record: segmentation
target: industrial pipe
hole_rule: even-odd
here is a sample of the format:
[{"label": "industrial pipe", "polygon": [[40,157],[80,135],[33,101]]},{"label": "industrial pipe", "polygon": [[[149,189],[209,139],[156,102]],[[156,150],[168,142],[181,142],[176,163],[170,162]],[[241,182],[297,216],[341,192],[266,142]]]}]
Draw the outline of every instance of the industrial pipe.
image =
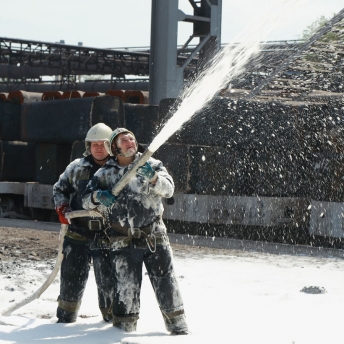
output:
[{"label": "industrial pipe", "polygon": [[8,100],[15,103],[21,104],[25,103],[40,102],[42,99],[42,93],[30,92],[28,92],[19,90],[17,91],[13,91],[9,92],[8,96]]},{"label": "industrial pipe", "polygon": [[126,91],[122,90],[116,90],[112,89],[107,91],[106,90],[105,95],[115,96],[118,97],[124,102],[124,92]]},{"label": "industrial pipe", "polygon": [[42,95],[42,101],[51,100],[55,100],[62,99],[63,92],[61,91],[44,91]]},{"label": "industrial pipe", "polygon": [[82,98],[84,94],[84,93],[85,92],[76,90],[74,91],[67,91],[63,92],[62,97],[62,99],[80,98]]},{"label": "industrial pipe", "polygon": [[[124,82],[119,82],[115,81],[111,82],[97,81],[93,81],[91,82],[82,82],[76,83],[75,87],[79,90],[84,92],[88,91],[105,92],[109,90],[137,90],[148,91],[149,86],[149,82],[142,81]],[[68,91],[69,87],[67,84],[54,83],[38,84],[39,83],[28,84],[22,83],[24,84],[6,85],[0,85],[0,92],[6,92],[18,90],[23,90],[33,92],[58,91]]]},{"label": "industrial pipe", "polygon": [[91,97],[102,96],[105,94],[103,93],[92,91],[88,91],[90,92],[85,92],[82,97],[83,98]]},{"label": "industrial pipe", "polygon": [[0,100],[7,101],[8,99],[8,93],[3,92],[1,93],[0,94]]},{"label": "industrial pipe", "polygon": [[123,101],[124,103],[141,104],[148,104],[149,97],[149,93],[147,92],[135,90],[127,90],[126,92],[125,90],[123,97]]}]

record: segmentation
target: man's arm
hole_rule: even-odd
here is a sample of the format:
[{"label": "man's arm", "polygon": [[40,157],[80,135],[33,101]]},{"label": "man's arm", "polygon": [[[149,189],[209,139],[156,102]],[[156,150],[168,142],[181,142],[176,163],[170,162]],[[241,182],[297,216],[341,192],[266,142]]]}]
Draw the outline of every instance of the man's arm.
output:
[{"label": "man's arm", "polygon": [[174,192],[174,184],[172,178],[171,179],[162,173],[163,174],[158,173],[158,176],[154,185],[153,183],[150,189],[155,193],[161,196],[161,197],[168,198],[172,197]]},{"label": "man's arm", "polygon": [[[100,206],[103,206],[107,208],[112,206],[116,200],[115,196],[110,193],[112,192],[108,190],[109,187],[104,179],[106,175],[104,167],[95,174],[86,187],[86,188],[82,195],[82,200],[83,208],[87,210],[91,210],[96,208]],[[103,183],[100,182],[103,181]]]},{"label": "man's arm", "polygon": [[154,193],[160,196],[165,198],[169,198],[173,196],[174,190],[174,184],[173,179],[168,173],[166,169],[163,165],[161,161],[151,158],[148,163],[154,171],[154,176],[149,182],[149,191]]},{"label": "man's arm", "polygon": [[65,204],[69,204],[70,199],[70,195],[75,191],[70,182],[70,179],[68,166],[66,170],[60,176],[58,181],[54,184],[53,189],[53,196],[54,202],[56,207]]},{"label": "man's arm", "polygon": [[98,190],[99,190],[99,180],[97,176],[95,175],[89,182],[87,185],[85,190],[82,195],[82,205],[84,209],[88,210],[92,210],[96,208],[97,208],[100,203],[95,201],[93,198],[93,194]]},{"label": "man's arm", "polygon": [[53,197],[55,205],[55,209],[59,217],[59,221],[63,224],[69,224],[69,223],[65,216],[66,213],[72,211],[70,207],[70,196],[75,190],[71,182],[72,177],[73,165],[71,164],[67,166],[67,167],[64,173],[60,175],[59,180],[54,184],[53,189]]}]

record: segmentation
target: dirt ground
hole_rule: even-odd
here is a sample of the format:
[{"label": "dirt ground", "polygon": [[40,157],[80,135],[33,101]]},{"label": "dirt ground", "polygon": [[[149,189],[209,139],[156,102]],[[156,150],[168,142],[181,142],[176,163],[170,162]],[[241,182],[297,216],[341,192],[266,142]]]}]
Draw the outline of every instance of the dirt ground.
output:
[{"label": "dirt ground", "polygon": [[22,229],[6,227],[0,227],[0,260],[4,261],[18,258],[38,261],[43,260],[56,259],[59,240],[59,233],[47,231],[28,229]]},{"label": "dirt ground", "polygon": [[[22,228],[0,227],[0,261],[5,262],[11,260],[26,259],[36,261],[43,261],[56,258],[59,242],[59,233],[55,232],[40,230]],[[197,254],[201,252],[204,254],[226,254],[233,253],[233,251],[194,246],[179,245],[173,244],[172,247],[175,254],[180,255],[190,254],[194,253]]]}]

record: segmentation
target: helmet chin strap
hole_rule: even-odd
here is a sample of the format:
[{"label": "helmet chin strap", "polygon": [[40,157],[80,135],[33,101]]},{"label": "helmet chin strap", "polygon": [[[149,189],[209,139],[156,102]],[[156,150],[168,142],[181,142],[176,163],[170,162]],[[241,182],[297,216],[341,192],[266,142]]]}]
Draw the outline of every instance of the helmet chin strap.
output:
[{"label": "helmet chin strap", "polygon": [[116,153],[119,155],[124,157],[124,154],[122,153],[120,148],[116,147]]},{"label": "helmet chin strap", "polygon": [[96,161],[103,162],[101,161],[108,160],[109,156],[109,155],[105,158],[100,160],[95,158],[92,154],[92,158]]},{"label": "helmet chin strap", "polygon": [[[125,158],[130,158],[133,156],[128,157],[123,154],[121,149],[117,147],[116,148],[116,153],[120,156],[124,157]],[[135,156],[137,152],[138,151],[137,146],[134,154]]]}]

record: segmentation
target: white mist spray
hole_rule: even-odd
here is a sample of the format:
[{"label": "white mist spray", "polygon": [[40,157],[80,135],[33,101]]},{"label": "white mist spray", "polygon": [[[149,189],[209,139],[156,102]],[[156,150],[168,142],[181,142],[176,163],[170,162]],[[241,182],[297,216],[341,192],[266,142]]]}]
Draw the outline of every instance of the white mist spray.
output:
[{"label": "white mist spray", "polygon": [[178,108],[149,146],[140,158],[115,186],[112,190],[112,194],[117,196],[124,187],[136,173],[137,169],[145,163],[161,145],[165,143],[169,138],[187,122],[216,95],[218,91],[226,87],[230,81],[243,72],[245,66],[250,59],[259,52],[261,43],[268,34],[287,20],[294,9],[299,5],[306,2],[308,0],[275,0],[269,10],[265,12],[265,16],[258,16],[256,22],[250,22],[248,28],[236,38],[239,43],[234,49],[229,45],[225,47],[210,60],[202,72],[197,78],[183,93],[181,97],[182,101]]},{"label": "white mist spray", "polygon": [[173,116],[169,119],[165,125],[149,146],[147,151],[155,152],[163,143],[186,123],[216,95],[218,91],[226,87],[230,81],[242,73],[247,62],[259,52],[261,43],[270,32],[285,23],[297,6],[307,1],[305,0],[291,0],[281,1],[275,0],[270,10],[266,12],[264,16],[257,18],[256,22],[250,24],[248,28],[236,38],[236,42],[241,42],[234,48],[229,45],[225,47],[208,62],[206,67],[196,80],[183,93],[181,97],[182,101]]}]

